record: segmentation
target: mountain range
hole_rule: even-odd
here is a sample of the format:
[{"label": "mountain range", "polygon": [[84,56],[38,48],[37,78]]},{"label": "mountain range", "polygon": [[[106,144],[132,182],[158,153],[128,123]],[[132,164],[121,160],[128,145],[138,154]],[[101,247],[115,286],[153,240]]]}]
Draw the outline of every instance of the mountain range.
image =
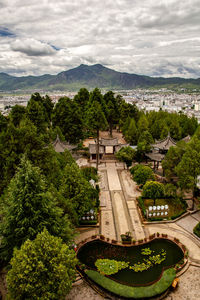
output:
[{"label": "mountain range", "polygon": [[107,68],[100,64],[97,64],[90,66],[82,64],[80,66],[60,73],[56,75],[51,75],[47,74],[40,76],[26,76],[18,77],[9,75],[5,73],[0,73],[0,91],[25,90],[72,90],[77,90],[84,86],[89,89],[97,87],[107,89],[133,89],[138,87],[142,88],[157,87],[167,87],[171,86],[176,87],[200,87],[200,78],[196,79],[186,79],[177,77],[167,78],[145,76],[120,72]]}]

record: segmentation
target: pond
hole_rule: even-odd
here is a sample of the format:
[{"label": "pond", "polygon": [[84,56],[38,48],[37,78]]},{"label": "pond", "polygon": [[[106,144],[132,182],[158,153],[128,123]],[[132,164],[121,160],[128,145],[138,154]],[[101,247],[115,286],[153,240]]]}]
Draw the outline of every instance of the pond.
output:
[{"label": "pond", "polygon": [[97,270],[95,263],[97,259],[108,259],[129,262],[130,267],[136,264],[141,263],[148,257],[141,254],[142,249],[149,248],[155,256],[163,251],[166,252],[166,259],[159,264],[155,264],[150,268],[141,272],[136,272],[130,268],[126,268],[121,270],[117,273],[111,275],[108,277],[123,284],[131,286],[145,285],[149,285],[153,282],[160,278],[163,268],[168,268],[172,266],[181,261],[184,257],[183,251],[178,245],[171,241],[167,239],[158,238],[142,245],[132,246],[125,246],[115,245],[105,242],[101,240],[97,240],[91,241],[82,246],[78,251],[77,256],[80,262],[84,264],[89,268]]}]

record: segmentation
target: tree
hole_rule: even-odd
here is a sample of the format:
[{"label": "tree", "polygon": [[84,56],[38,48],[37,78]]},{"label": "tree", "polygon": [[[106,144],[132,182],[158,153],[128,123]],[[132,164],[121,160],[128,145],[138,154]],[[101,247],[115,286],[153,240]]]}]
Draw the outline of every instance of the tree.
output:
[{"label": "tree", "polygon": [[161,183],[154,181],[147,181],[144,186],[143,188],[142,195],[144,197],[150,198],[154,200],[154,206],[155,204],[156,199],[161,198],[164,196],[164,185]]},{"label": "tree", "polygon": [[200,141],[195,137],[194,137],[191,142],[187,145],[185,153],[183,155],[181,160],[175,169],[177,173],[179,179],[178,183],[182,190],[192,190],[193,194],[193,207],[194,205],[194,192],[197,182],[197,176],[200,175]]},{"label": "tree", "polygon": [[51,236],[45,228],[42,233],[39,233],[33,241],[28,240],[23,244],[19,250],[15,249],[13,257],[10,262],[11,266],[6,278],[8,286],[8,299],[12,299],[19,300],[24,299],[28,300],[35,299],[41,299],[45,300],[54,299],[56,300],[65,299],[66,295],[71,290],[72,283],[75,278],[76,272],[75,266],[77,262],[74,250],[70,250],[68,246],[62,242],[61,238]]},{"label": "tree", "polygon": [[82,216],[92,208],[94,208],[96,195],[95,190],[85,178],[81,171],[76,163],[66,165],[64,170],[63,181],[60,187],[60,194],[62,195],[63,199],[62,207],[65,213],[67,213],[71,219],[73,223],[77,225],[80,217]]},{"label": "tree", "polygon": [[[99,131],[104,129],[106,128],[108,124],[103,111],[100,103],[95,100],[94,102],[91,101],[90,107],[88,108],[86,116],[86,123],[88,128],[91,129],[95,132],[96,132],[97,138],[97,145],[96,150],[97,148],[96,155],[97,155],[96,160],[96,167],[98,170],[99,158]],[[96,99],[96,93],[95,95],[95,99]]]},{"label": "tree", "polygon": [[125,102],[125,100],[120,99],[119,114],[120,118],[119,119],[119,123],[120,127],[123,127],[124,123],[125,123],[127,118],[130,117],[130,118],[134,118],[136,121],[137,123],[139,116],[139,112],[135,104],[132,104]]},{"label": "tree", "polygon": [[125,138],[127,142],[133,145],[136,145],[137,144],[138,136],[138,132],[136,127],[135,120],[132,118],[130,121],[129,126],[126,132],[125,133]]},{"label": "tree", "polygon": [[0,232],[2,237],[0,251],[1,257],[7,261],[11,258],[14,247],[18,248],[28,239],[34,239],[38,233],[42,231],[45,226],[52,235],[59,236],[67,242],[72,238],[72,231],[67,217],[63,218],[62,215],[63,213],[61,209],[57,207],[52,195],[48,190],[45,181],[40,172],[39,168],[35,167],[24,157],[23,158],[16,174],[9,184],[7,193],[5,198],[7,199],[3,212],[3,221],[0,228]]},{"label": "tree", "polygon": [[39,133],[44,133],[46,129],[47,125],[46,121],[45,112],[44,108],[41,102],[39,101],[34,100],[33,96],[29,101],[27,105],[26,115],[28,119],[32,120],[31,121],[36,127]]},{"label": "tree", "polygon": [[24,117],[26,112],[26,108],[24,106],[16,105],[14,107],[13,105],[11,112],[10,111],[9,117],[11,121],[14,125],[15,126],[19,126],[20,122]]},{"label": "tree", "polygon": [[164,187],[165,191],[165,196],[168,197],[173,197],[173,198],[175,197],[177,193],[176,190],[177,192],[177,187],[174,185],[170,183],[167,184],[166,183]]},{"label": "tree", "polygon": [[82,120],[80,107],[78,106],[76,102],[67,97],[61,97],[55,107],[53,113],[52,121],[54,129],[57,125],[60,128],[67,141],[74,144],[79,142],[83,137],[83,122]]},{"label": "tree", "polygon": [[133,149],[129,146],[125,147],[124,147],[119,150],[115,155],[117,159],[121,161],[126,163],[127,168],[130,167],[135,156],[135,150]]},{"label": "tree", "polygon": [[170,147],[165,157],[162,162],[162,166],[165,176],[169,179],[171,179],[173,177],[177,176],[176,167],[179,163],[180,162],[185,151],[186,145],[187,144],[183,141],[181,141],[177,143],[176,146]]},{"label": "tree", "polygon": [[75,95],[74,100],[79,107],[80,107],[81,111],[85,113],[86,108],[89,100],[89,95],[90,97],[89,91],[85,88],[81,88],[78,93],[79,94]]},{"label": "tree", "polygon": [[113,125],[117,122],[119,118],[119,114],[117,102],[112,91],[108,91],[104,96],[104,99],[107,106],[107,113],[106,117],[109,125],[110,136],[112,137],[112,135]]},{"label": "tree", "polygon": [[145,157],[145,153],[146,153],[150,152],[151,148],[151,145],[154,141],[152,136],[148,130],[141,132],[139,139],[138,138],[137,151],[137,156],[136,154],[137,161],[141,162]]},{"label": "tree", "polygon": [[143,185],[145,184],[147,180],[155,180],[154,172],[153,171],[150,167],[142,165],[138,164],[140,165],[137,165],[131,169],[131,173],[133,174],[133,180],[136,181],[137,184],[141,184]]},{"label": "tree", "polygon": [[140,116],[140,117],[137,124],[138,129],[139,133],[140,134],[145,131],[148,131],[149,125],[147,118],[144,113]]},{"label": "tree", "polygon": [[7,118],[3,116],[1,112],[0,113],[0,133],[7,128],[7,122],[8,124],[7,119]]}]

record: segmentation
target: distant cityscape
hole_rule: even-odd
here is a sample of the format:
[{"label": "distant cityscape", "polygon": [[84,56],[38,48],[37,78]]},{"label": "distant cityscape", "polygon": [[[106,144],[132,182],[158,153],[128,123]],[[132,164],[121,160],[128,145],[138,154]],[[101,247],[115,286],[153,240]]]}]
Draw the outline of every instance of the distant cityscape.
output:
[{"label": "distant cityscape", "polygon": [[[200,93],[195,93],[195,90],[192,94],[182,91],[181,93],[172,91],[165,88],[155,90],[141,89],[114,91],[116,95],[117,94],[122,95],[126,102],[134,104],[139,108],[137,109],[143,110],[146,112],[164,110],[162,111],[174,112],[178,113],[181,112],[185,114],[190,117],[194,116],[200,124]],[[29,93],[20,94],[8,93],[2,93],[0,96],[0,111],[5,115],[7,115],[12,107],[17,104],[19,105],[26,106],[31,94]],[[63,91],[47,92],[39,92],[43,95],[48,94],[51,98],[54,103],[57,103],[58,99],[65,96],[72,98],[75,96],[76,92]]]}]

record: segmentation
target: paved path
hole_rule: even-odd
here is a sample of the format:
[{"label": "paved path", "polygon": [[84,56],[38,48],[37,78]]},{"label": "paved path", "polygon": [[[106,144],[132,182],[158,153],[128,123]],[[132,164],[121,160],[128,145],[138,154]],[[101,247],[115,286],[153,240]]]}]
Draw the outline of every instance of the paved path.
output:
[{"label": "paved path", "polygon": [[145,237],[145,235],[138,212],[137,208],[136,199],[140,194],[136,188],[136,184],[132,180],[128,171],[123,169],[123,165],[120,163],[112,163],[108,162],[100,168],[99,172],[100,180],[100,186],[101,192],[100,196],[101,216],[101,233],[107,237],[119,240],[121,240],[120,235],[130,231],[135,240],[141,239]]}]

